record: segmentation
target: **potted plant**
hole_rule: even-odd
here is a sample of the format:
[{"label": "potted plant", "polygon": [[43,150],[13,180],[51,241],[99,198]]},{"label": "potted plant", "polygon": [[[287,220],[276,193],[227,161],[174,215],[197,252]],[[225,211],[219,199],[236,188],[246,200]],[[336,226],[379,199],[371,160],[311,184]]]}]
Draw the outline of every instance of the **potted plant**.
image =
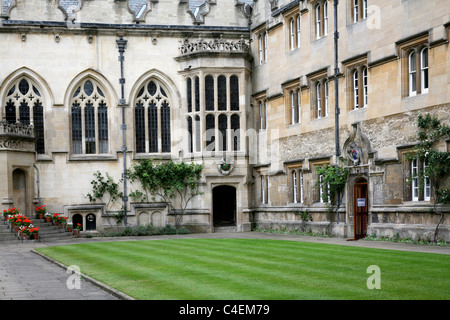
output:
[{"label": "potted plant", "polygon": [[52,220],[52,216],[51,214],[47,212],[47,213],[44,214],[45,221],[47,222],[51,222]]},{"label": "potted plant", "polygon": [[68,217],[59,216],[58,221],[59,224],[61,228],[65,229],[67,218]]},{"label": "potted plant", "polygon": [[46,210],[45,205],[41,205],[43,206],[37,206],[36,209],[36,218],[40,219],[44,219],[45,213],[46,215]]},{"label": "potted plant", "polygon": [[8,216],[17,215],[19,214],[19,210],[14,207],[15,208],[10,208],[3,210],[3,213],[2,215],[6,221]]},{"label": "potted plant", "polygon": [[68,232],[72,232],[73,230],[73,222],[68,222],[67,225],[67,230]]},{"label": "potted plant", "polygon": [[28,226],[23,226],[21,227],[20,228],[20,233],[21,235],[24,239],[28,239],[29,238],[31,233],[30,231],[30,227]]},{"label": "potted plant", "polygon": [[37,240],[39,237],[39,227],[32,227],[34,228],[29,228],[30,235],[30,239],[32,239]]},{"label": "potted plant", "polygon": [[53,224],[54,226],[58,226],[59,224],[60,213],[54,213],[52,217]]},{"label": "potted plant", "polygon": [[74,229],[74,234],[75,236],[79,236],[79,232],[81,231],[82,227],[80,223],[77,223],[77,225]]}]

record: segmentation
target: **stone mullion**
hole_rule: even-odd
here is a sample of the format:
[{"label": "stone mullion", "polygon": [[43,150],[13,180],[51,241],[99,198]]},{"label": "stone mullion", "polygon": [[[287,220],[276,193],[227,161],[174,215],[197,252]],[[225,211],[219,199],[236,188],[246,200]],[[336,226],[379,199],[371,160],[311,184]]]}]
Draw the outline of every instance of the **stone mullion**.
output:
[{"label": "stone mullion", "polygon": [[80,105],[81,113],[81,140],[82,154],[86,154],[86,143],[85,138],[86,140],[85,133],[85,103],[83,100]]}]

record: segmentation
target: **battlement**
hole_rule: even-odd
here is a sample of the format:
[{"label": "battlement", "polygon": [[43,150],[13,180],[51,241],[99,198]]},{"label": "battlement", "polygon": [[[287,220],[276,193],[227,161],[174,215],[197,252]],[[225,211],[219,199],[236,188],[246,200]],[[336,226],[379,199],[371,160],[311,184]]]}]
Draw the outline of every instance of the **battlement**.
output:
[{"label": "battlement", "polygon": [[254,0],[1,0],[2,4],[0,8],[0,18],[7,20],[43,21],[64,22],[74,25],[85,23],[130,24],[175,25],[198,25],[219,26],[223,25],[241,27],[245,27],[249,25]]}]

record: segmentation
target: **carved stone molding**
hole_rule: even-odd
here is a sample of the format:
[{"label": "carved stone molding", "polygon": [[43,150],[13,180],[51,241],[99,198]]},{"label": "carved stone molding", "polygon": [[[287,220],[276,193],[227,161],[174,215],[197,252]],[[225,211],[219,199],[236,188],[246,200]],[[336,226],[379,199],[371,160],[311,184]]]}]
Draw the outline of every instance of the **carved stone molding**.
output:
[{"label": "carved stone molding", "polygon": [[180,49],[182,55],[186,55],[199,52],[234,52],[249,53],[250,47],[249,42],[244,40],[242,35],[240,40],[236,41],[231,41],[223,39],[221,35],[219,39],[208,41],[203,40],[200,35],[198,40],[194,42],[190,42],[187,38],[183,40]]}]

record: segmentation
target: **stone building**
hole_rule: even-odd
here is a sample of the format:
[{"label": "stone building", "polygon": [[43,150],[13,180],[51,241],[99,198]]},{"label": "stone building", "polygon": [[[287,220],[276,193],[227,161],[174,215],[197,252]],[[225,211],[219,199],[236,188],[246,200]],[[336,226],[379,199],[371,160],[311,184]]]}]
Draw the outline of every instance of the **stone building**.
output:
[{"label": "stone building", "polygon": [[[247,231],[253,228],[304,228],[350,238],[371,234],[410,237],[426,236],[434,232],[438,217],[428,214],[434,200],[431,188],[418,189],[411,172],[424,165],[407,159],[404,155],[418,143],[416,121],[418,114],[430,113],[449,124],[450,61],[449,50],[450,10],[445,0],[428,1],[422,0],[340,0],[337,6],[338,59],[335,67],[335,2],[322,0],[3,0],[0,17],[0,112],[1,204],[3,208],[18,207],[23,212],[32,212],[36,204],[45,204],[50,212],[59,212],[82,224],[85,231],[93,231],[116,225],[112,216],[120,210],[121,203],[88,202],[94,172],[108,173],[117,182],[122,176],[123,168],[140,159],[184,161],[204,164],[201,186],[202,195],[194,198],[182,220],[183,225],[197,232],[210,232],[226,227],[236,231]],[[159,226],[174,222],[175,212],[170,212],[164,203],[127,201],[127,222],[132,225],[152,223]],[[340,164],[349,170],[340,208],[332,211],[322,195],[327,192],[316,169],[325,164]],[[447,213],[440,229],[440,236],[449,240],[449,218]],[[442,150],[449,150],[447,139],[438,146]],[[313,219],[305,223],[305,213]],[[336,123],[336,101],[339,109]],[[130,191],[139,186],[128,185]]]}]

